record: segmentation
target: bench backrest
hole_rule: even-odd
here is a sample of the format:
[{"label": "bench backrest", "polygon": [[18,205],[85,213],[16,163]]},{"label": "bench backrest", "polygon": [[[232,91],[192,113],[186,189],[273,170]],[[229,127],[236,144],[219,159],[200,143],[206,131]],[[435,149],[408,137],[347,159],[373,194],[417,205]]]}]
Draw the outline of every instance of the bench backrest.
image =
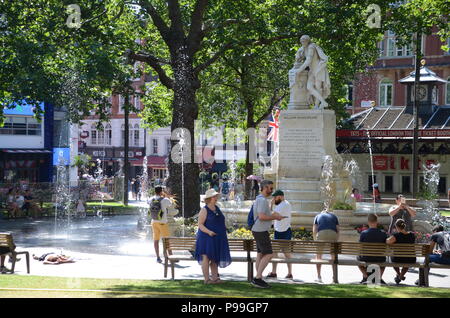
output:
[{"label": "bench backrest", "polygon": [[[194,251],[196,244],[196,237],[166,237],[162,238],[163,242],[164,250],[168,252],[170,256],[173,251]],[[230,251],[244,252],[248,250],[247,246],[249,240],[241,239],[228,239],[229,247]]]},{"label": "bench backrest", "polygon": [[14,250],[15,246],[13,240],[12,234],[10,233],[0,233],[0,246],[4,247],[8,247],[12,250]]},{"label": "bench backrest", "polygon": [[[315,254],[319,253],[324,254],[334,254],[337,250],[337,243],[329,241],[311,241],[289,240],[271,240],[272,244],[272,249],[274,253],[287,253],[310,254]],[[252,251],[257,251],[256,242],[252,239]]]},{"label": "bench backrest", "polygon": [[385,256],[408,257],[425,257],[428,255],[429,245],[421,243],[422,244],[398,244],[374,243],[352,242],[339,242],[339,254],[345,255],[366,256]]}]

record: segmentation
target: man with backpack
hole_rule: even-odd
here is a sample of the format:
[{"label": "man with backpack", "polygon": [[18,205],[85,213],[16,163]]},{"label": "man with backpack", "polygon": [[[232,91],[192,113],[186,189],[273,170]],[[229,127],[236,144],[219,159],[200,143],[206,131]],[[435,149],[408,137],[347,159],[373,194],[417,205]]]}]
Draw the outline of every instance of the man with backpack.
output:
[{"label": "man with backpack", "polygon": [[263,180],[261,183],[261,194],[256,199],[251,209],[248,222],[251,227],[252,233],[255,239],[257,247],[257,256],[255,264],[256,266],[256,276],[251,282],[255,287],[264,288],[270,287],[262,278],[263,272],[269,263],[273,256],[272,247],[269,232],[273,220],[281,220],[284,218],[277,212],[272,213],[267,199],[270,197],[273,191],[273,182],[269,180]]},{"label": "man with backpack", "polygon": [[222,200],[224,201],[228,201],[229,197],[230,189],[230,183],[227,178],[224,178],[224,180],[221,185],[220,187],[220,191],[219,191],[222,195]]},{"label": "man with backpack", "polygon": [[166,197],[161,186],[155,186],[155,195],[149,199],[149,212],[151,219],[151,223],[153,235],[154,245],[155,251],[157,258],[157,263],[163,263],[159,255],[159,241],[162,237],[166,237],[170,236],[168,224],[168,210],[172,204],[171,200]]}]

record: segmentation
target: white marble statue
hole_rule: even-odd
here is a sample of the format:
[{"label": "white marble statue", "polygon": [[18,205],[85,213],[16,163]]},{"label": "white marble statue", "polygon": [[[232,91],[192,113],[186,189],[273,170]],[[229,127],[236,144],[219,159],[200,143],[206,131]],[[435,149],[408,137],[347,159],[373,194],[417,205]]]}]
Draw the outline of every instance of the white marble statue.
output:
[{"label": "white marble statue", "polygon": [[300,40],[302,47],[298,50],[296,54],[294,66],[289,72],[290,88],[290,92],[291,96],[290,100],[291,108],[295,109],[304,108],[310,104],[314,104],[316,109],[321,109],[325,108],[329,105],[325,100],[330,94],[331,85],[327,66],[328,58],[320,47],[311,41],[309,35],[303,35]]}]

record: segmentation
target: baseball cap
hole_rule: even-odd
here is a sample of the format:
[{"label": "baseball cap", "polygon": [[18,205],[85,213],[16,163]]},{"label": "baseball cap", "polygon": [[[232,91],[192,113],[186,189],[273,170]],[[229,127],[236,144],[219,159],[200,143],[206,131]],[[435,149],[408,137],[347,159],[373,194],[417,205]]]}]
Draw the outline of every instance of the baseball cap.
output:
[{"label": "baseball cap", "polygon": [[272,195],[273,197],[278,196],[284,196],[284,192],[278,189],[278,190],[275,191]]}]

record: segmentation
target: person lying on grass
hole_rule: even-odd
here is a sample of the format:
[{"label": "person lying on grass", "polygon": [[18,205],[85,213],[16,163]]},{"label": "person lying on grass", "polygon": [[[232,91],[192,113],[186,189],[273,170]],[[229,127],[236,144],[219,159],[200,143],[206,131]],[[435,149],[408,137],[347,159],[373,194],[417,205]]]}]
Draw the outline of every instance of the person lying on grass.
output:
[{"label": "person lying on grass", "polygon": [[75,261],[71,258],[67,256],[59,254],[53,253],[47,253],[45,254],[44,254],[39,257],[34,254],[33,255],[33,259],[41,261],[43,261],[43,264],[47,264],[56,265],[64,263],[71,263]]}]

